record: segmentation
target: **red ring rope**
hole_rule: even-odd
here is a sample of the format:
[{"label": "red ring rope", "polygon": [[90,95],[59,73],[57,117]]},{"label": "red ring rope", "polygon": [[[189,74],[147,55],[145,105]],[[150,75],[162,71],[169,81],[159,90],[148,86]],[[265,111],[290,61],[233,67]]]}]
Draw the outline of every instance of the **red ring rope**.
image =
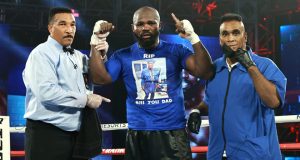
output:
[{"label": "red ring rope", "polygon": [[[102,149],[101,155],[124,155],[125,153],[125,149],[123,148],[118,148],[116,149]],[[280,148],[281,150],[290,151],[300,150],[300,143],[286,143],[284,144],[280,144]],[[195,147],[191,147],[192,153],[206,153],[208,151],[208,147],[206,146],[197,146]],[[25,151],[11,151],[11,157],[23,157],[25,155]]]}]

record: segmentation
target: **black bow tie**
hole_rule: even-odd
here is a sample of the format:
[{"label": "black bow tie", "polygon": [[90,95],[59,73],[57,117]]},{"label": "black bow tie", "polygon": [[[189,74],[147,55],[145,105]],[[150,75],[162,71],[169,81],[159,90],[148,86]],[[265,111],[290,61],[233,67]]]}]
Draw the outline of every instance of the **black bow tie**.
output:
[{"label": "black bow tie", "polygon": [[74,54],[74,49],[70,47],[67,47],[63,46],[63,51],[65,52],[69,52],[71,55]]}]

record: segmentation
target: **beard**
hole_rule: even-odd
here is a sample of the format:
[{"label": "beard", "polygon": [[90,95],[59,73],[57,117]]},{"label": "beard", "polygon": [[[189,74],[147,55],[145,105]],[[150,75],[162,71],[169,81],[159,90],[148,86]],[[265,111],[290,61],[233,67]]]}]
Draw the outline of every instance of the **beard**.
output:
[{"label": "beard", "polygon": [[[159,36],[159,31],[154,31],[153,33],[149,32],[141,32],[140,34],[134,33],[134,35],[138,42],[140,46],[147,49],[150,48],[154,47],[155,43],[156,43]],[[150,37],[148,38],[144,38],[142,37],[146,35]]]}]

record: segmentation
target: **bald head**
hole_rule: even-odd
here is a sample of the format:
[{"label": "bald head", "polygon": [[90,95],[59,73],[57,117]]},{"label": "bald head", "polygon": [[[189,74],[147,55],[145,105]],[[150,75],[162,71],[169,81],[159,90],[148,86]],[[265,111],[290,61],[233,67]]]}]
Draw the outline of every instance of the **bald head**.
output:
[{"label": "bald head", "polygon": [[140,19],[142,15],[142,17],[147,16],[151,16],[156,19],[159,23],[160,21],[160,16],[157,10],[154,8],[147,6],[145,6],[140,8],[136,11],[135,12],[133,18],[133,24],[135,24],[138,20],[139,19]]},{"label": "bald head", "polygon": [[159,40],[160,22],[160,18],[159,14],[157,10],[151,7],[146,6],[137,10],[134,14],[133,19],[132,30],[140,46],[144,48],[149,49],[155,47],[159,44]]}]

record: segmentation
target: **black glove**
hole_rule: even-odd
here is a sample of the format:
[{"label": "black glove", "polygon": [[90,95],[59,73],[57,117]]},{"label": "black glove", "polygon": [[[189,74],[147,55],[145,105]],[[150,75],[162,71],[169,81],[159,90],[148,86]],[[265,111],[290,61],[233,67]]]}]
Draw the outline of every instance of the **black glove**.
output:
[{"label": "black glove", "polygon": [[252,66],[255,66],[255,64],[251,58],[247,50],[244,50],[240,48],[236,51],[236,57],[239,63],[247,69]]},{"label": "black glove", "polygon": [[235,54],[233,50],[228,46],[225,44],[222,46],[222,50],[227,58],[231,58],[235,56]]},{"label": "black glove", "polygon": [[193,109],[190,114],[188,120],[188,129],[192,132],[198,134],[200,129],[201,123],[202,119],[201,121],[200,111],[197,109]]},{"label": "black glove", "polygon": [[227,58],[231,58],[235,57],[241,65],[242,65],[247,69],[251,66],[255,66],[255,64],[251,58],[247,50],[244,50],[240,48],[236,51],[233,51],[230,47],[225,44],[222,47],[222,49],[224,53]]}]

